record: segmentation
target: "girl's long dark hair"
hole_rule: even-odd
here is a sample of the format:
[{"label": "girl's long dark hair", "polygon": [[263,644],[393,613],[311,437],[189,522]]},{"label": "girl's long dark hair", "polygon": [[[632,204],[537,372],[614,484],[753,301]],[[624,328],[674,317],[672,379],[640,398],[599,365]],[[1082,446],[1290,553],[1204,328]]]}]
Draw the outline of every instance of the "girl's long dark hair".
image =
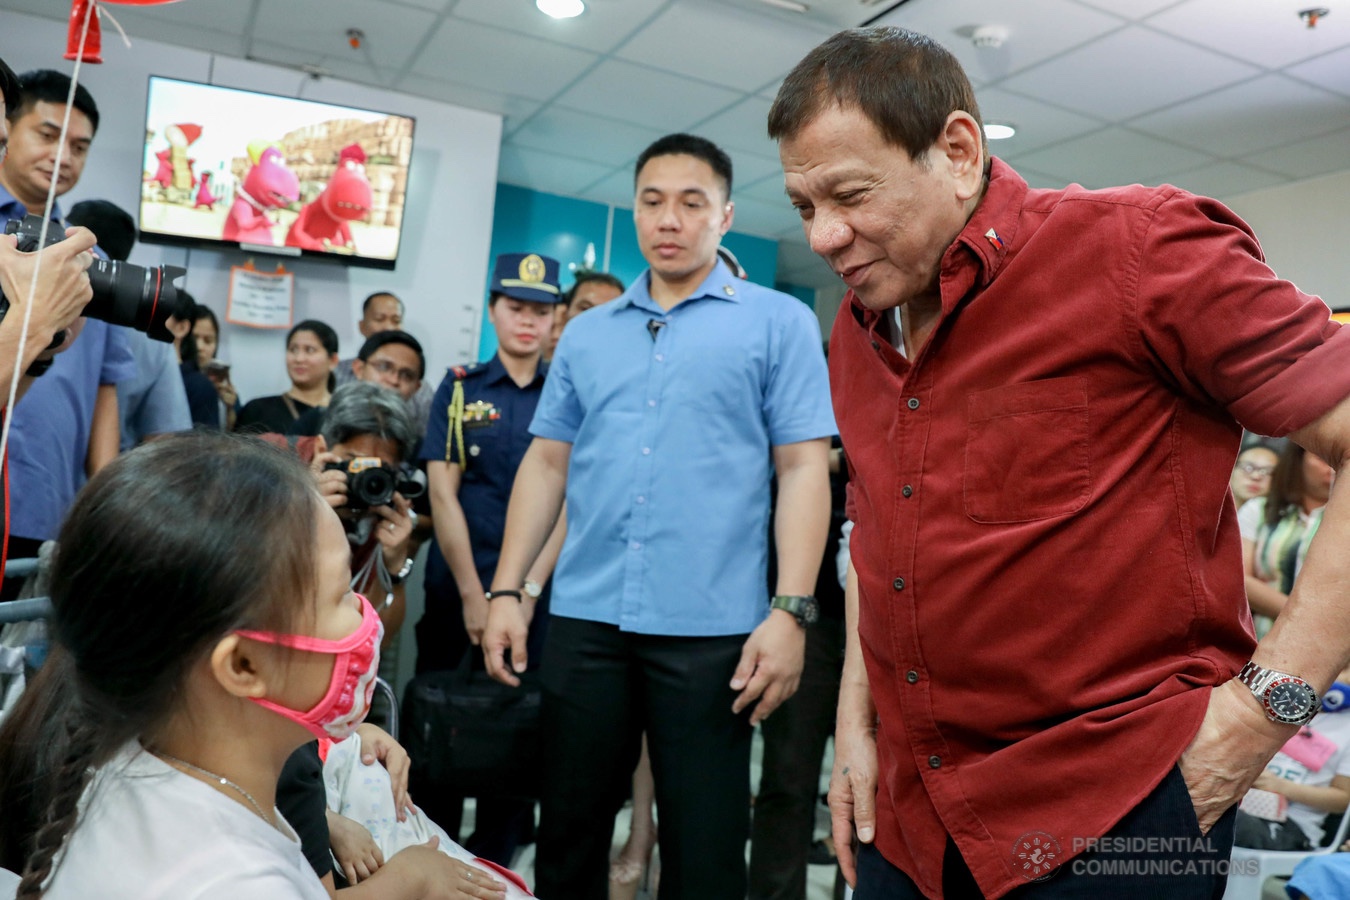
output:
[{"label": "girl's long dark hair", "polygon": [[312,548],[319,502],[310,475],[295,458],[253,439],[197,430],[147,444],[113,461],[81,491],[62,529],[52,575],[52,652],[0,730],[0,867],[23,874],[17,898],[40,897],[56,856],[75,824],[78,802],[91,772],[133,739],[151,739],[177,709],[188,672],[223,636],[240,627],[290,630],[302,608],[298,598],[313,596],[315,566]]},{"label": "girl's long dark hair", "polygon": [[1273,528],[1287,514],[1292,506],[1301,510],[1304,501],[1305,489],[1303,470],[1303,463],[1306,450],[1290,440],[1281,454],[1273,471],[1264,509],[1264,520],[1267,526]]}]

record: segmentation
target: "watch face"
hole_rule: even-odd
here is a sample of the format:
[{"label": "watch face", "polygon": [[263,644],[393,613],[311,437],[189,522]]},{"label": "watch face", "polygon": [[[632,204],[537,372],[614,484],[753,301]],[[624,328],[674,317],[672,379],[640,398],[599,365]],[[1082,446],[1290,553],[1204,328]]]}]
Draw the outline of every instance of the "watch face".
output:
[{"label": "watch face", "polygon": [[1279,681],[1271,686],[1267,694],[1267,706],[1278,718],[1290,722],[1296,722],[1303,719],[1313,708],[1314,703],[1313,692],[1300,680],[1289,679]]},{"label": "watch face", "polygon": [[808,598],[803,604],[800,613],[802,619],[805,624],[815,624],[819,619],[819,605],[817,600],[813,598]]}]

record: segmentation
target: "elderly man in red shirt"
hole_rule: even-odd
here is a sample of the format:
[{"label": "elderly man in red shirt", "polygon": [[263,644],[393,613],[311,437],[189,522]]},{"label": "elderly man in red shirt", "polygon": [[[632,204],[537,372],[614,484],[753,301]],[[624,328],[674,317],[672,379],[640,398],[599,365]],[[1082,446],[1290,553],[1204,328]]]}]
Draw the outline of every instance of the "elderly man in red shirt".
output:
[{"label": "elderly man in red shirt", "polygon": [[1288,608],[1258,647],[1244,597],[1239,532],[1227,482],[1242,430],[1288,436],[1345,472],[1350,456],[1350,335],[1329,321],[1327,306],[1273,275],[1248,227],[1220,203],[1171,188],[1032,190],[1006,163],[988,156],[973,90],[955,57],[924,36],[892,27],[841,32],[810,53],[785,80],[769,114],[769,134],[779,142],[786,187],[811,244],[850,288],[834,325],[829,363],[838,424],[853,469],[849,644],[839,711],[831,804],[839,856],[860,897],[1217,897],[1223,890],[1233,829],[1233,806],[1275,752],[1318,707],[1317,696],[1350,659],[1350,555],[1350,495],[1334,496]]}]

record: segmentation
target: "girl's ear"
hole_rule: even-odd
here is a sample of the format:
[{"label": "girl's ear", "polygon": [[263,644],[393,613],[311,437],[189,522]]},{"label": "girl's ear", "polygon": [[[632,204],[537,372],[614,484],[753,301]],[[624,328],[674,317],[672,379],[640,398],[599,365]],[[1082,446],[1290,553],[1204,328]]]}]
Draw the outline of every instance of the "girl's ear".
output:
[{"label": "girl's ear", "polygon": [[236,634],[230,634],[220,640],[210,654],[210,669],[217,682],[230,694],[242,698],[261,698],[267,696],[268,688],[264,673],[266,669],[264,657],[268,656],[268,651],[260,647],[256,642],[248,641]]}]

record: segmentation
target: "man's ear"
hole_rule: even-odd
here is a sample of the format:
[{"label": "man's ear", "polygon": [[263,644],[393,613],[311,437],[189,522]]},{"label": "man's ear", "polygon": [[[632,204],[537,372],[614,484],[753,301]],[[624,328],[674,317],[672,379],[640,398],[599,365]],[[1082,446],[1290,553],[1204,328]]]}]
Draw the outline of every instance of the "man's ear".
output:
[{"label": "man's ear", "polygon": [[963,202],[979,195],[983,187],[985,155],[983,135],[979,125],[970,114],[957,109],[949,115],[936,148],[947,166],[957,186],[957,199]]},{"label": "man's ear", "polygon": [[733,201],[728,200],[725,207],[725,218],[721,229],[720,234],[724,235],[731,230],[732,225],[734,218],[734,209],[735,205]]},{"label": "man's ear", "polygon": [[212,675],[228,694],[242,698],[261,698],[267,695],[268,689],[263,671],[262,658],[256,643],[246,641],[237,634],[230,634],[220,640],[210,654],[209,664]]}]

